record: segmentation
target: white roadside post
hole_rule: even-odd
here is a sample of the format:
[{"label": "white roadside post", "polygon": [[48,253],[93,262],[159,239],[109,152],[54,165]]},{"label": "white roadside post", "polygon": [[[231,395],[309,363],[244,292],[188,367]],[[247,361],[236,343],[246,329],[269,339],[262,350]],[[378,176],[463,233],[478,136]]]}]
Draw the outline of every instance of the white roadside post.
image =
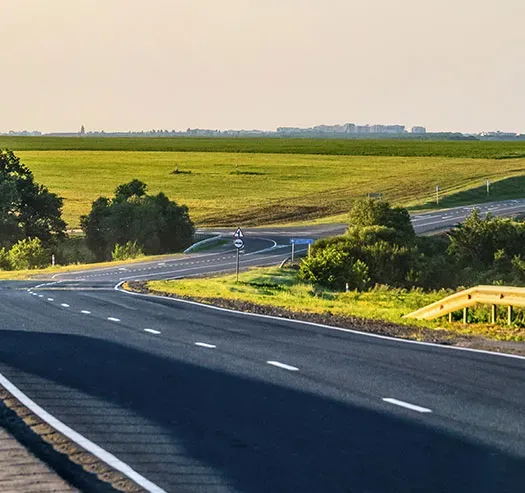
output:
[{"label": "white roadside post", "polygon": [[491,196],[490,195],[490,181],[488,178],[486,182],[487,197]]},{"label": "white roadside post", "polygon": [[435,187],[436,193],[436,204],[439,205],[439,185],[436,185],[436,189]]},{"label": "white roadside post", "polygon": [[293,240],[291,240],[291,260],[292,264],[294,262],[295,246],[295,241]]}]

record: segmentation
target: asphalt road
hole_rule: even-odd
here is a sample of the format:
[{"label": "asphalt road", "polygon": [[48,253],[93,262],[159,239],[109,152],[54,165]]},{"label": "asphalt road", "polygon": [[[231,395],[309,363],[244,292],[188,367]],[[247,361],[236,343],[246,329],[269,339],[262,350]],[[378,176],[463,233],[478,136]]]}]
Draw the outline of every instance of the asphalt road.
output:
[{"label": "asphalt road", "polygon": [[[0,284],[0,373],[58,419],[113,454],[167,492],[339,492],[343,493],[426,492],[519,492],[525,489],[525,359],[397,341],[302,323],[236,313],[178,301],[127,294],[113,288],[125,279],[172,278],[233,269],[235,254],[227,247],[218,253],[194,254],[160,262],[142,262],[138,265],[57,276],[51,283],[4,282]],[[276,264],[289,255],[288,238],[327,235],[338,229],[324,226],[301,230],[258,230],[248,233],[241,265]],[[432,214],[428,222],[444,220]]]}]

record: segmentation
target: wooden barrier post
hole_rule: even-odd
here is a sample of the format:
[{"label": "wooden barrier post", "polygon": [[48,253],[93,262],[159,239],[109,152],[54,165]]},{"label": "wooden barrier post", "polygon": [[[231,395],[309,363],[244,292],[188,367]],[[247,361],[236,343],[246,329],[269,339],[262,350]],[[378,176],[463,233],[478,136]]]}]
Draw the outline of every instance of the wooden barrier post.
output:
[{"label": "wooden barrier post", "polygon": [[509,305],[508,308],[508,325],[510,325],[512,324],[513,312],[513,307]]},{"label": "wooden barrier post", "polygon": [[491,320],[492,324],[494,324],[496,323],[497,315],[497,305],[493,304],[491,306]]},{"label": "wooden barrier post", "polygon": [[463,310],[463,323],[466,324],[468,323],[468,307],[464,307]]},{"label": "wooden barrier post", "polygon": [[449,324],[450,323],[452,323],[453,319],[452,312],[449,312],[448,317]]}]

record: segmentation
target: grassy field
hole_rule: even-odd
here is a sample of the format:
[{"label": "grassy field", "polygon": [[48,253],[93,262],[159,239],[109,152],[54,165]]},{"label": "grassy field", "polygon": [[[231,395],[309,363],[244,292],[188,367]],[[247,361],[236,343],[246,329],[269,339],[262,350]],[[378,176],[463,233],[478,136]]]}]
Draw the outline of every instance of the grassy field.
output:
[{"label": "grassy field", "polygon": [[505,142],[475,141],[443,141],[398,139],[394,140],[380,139],[319,139],[297,138],[170,138],[83,137],[16,137],[0,136],[0,149],[7,148],[15,151],[28,150],[70,150],[141,151],[259,153],[288,154],[306,154],[372,156],[439,157],[491,159],[503,159],[525,157],[525,140]]},{"label": "grassy field", "polygon": [[[258,304],[274,306],[297,312],[328,313],[335,315],[351,316],[375,320],[384,320],[400,324],[433,328],[448,328],[465,335],[481,335],[492,339],[514,341],[525,341],[525,328],[509,327],[503,324],[495,325],[484,323],[465,325],[461,323],[449,323],[442,320],[432,321],[415,321],[402,318],[406,314],[451,294],[444,290],[438,292],[424,293],[418,290],[410,291],[380,287],[368,292],[356,292],[340,293],[316,290],[310,285],[296,281],[296,271],[273,268],[264,268],[241,273],[239,283],[235,283],[235,275],[207,278],[205,283],[200,279],[188,279],[172,281],[150,281],[147,286],[154,291],[173,293],[206,301],[218,298],[241,300]],[[474,316],[488,319],[488,310],[480,308],[477,312],[473,311]]]},{"label": "grassy field", "polygon": [[[486,159],[426,157],[356,156],[335,155],[201,152],[83,151],[17,151],[22,161],[32,169],[38,182],[65,198],[64,217],[70,228],[78,228],[80,215],[89,212],[92,201],[101,195],[110,196],[118,184],[137,178],[148,184],[150,193],[164,192],[171,198],[190,207],[191,215],[198,224],[207,226],[258,225],[324,218],[347,212],[352,201],[371,192],[380,192],[393,203],[416,208],[434,208],[434,191],[437,184],[441,187],[442,206],[452,206],[467,201],[471,203],[486,200],[484,185],[487,177],[493,182],[491,199],[509,194],[522,197],[520,177],[525,174],[525,159]],[[171,174],[176,165],[182,173]]]}]

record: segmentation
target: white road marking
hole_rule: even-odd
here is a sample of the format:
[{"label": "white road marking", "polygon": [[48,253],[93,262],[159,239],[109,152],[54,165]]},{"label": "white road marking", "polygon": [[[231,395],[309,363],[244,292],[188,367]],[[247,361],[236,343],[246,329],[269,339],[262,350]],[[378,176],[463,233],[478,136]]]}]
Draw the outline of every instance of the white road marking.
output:
[{"label": "white road marking", "polygon": [[115,322],[120,322],[121,320],[117,318],[113,317],[108,317],[107,320]]},{"label": "white road marking", "polygon": [[129,296],[167,300],[174,303],[180,303],[198,306],[210,310],[250,317],[260,318],[282,322],[285,321],[289,323],[316,327],[356,335],[356,336],[386,340],[401,344],[409,344],[432,347],[444,351],[457,351],[477,353],[499,358],[501,357],[514,359],[525,360],[525,356],[500,352],[496,352],[484,350],[426,342],[396,338],[396,337],[363,332],[352,329],[347,329],[330,325],[262,314],[241,311],[209,305],[194,301],[168,297],[159,295],[139,293],[126,290],[121,287],[126,281],[122,280],[112,288]]},{"label": "white road marking", "polygon": [[56,430],[110,466],[137,483],[140,486],[150,493],[166,493],[166,491],[153,483],[116,457],[60,421],[37,404],[0,373],[0,384],[26,407],[29,409],[43,421]]},{"label": "white road marking", "polygon": [[267,364],[274,366],[291,371],[298,371],[300,370],[296,367],[292,366],[276,361],[267,361]]},{"label": "white road marking", "polygon": [[70,305],[65,303],[62,303],[61,306],[66,308],[70,307]]},{"label": "white road marking", "polygon": [[430,409],[426,408],[412,404],[392,398],[383,398],[382,400],[389,403],[418,412],[423,413],[430,413],[433,411]]},{"label": "white road marking", "polygon": [[81,313],[84,314],[91,314],[91,312],[87,310],[81,310]]},{"label": "white road marking", "polygon": [[195,342],[195,345],[198,346],[206,348],[210,348],[211,349],[216,348],[216,345],[209,344],[201,342]]},{"label": "white road marking", "polygon": [[149,333],[157,335],[162,333],[161,332],[153,329],[145,329],[143,330]]},{"label": "white road marking", "polygon": [[47,298],[48,301],[52,302],[55,300],[52,298]]},{"label": "white road marking", "polygon": [[43,295],[38,295],[39,298],[43,298],[45,296]]}]

